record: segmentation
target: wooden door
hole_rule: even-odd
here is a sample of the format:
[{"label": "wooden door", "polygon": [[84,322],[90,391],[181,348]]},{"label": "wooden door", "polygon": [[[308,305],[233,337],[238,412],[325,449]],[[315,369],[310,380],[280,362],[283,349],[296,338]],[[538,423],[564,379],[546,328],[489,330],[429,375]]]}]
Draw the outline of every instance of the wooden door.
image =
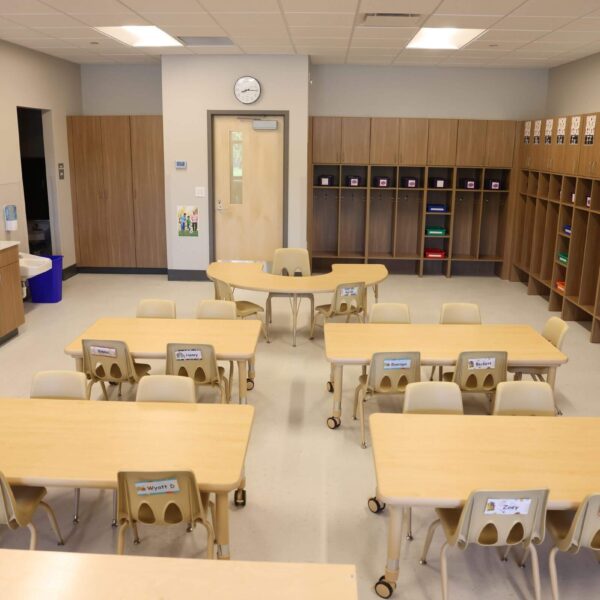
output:
[{"label": "wooden door", "polygon": [[398,162],[398,139],[399,123],[397,118],[371,118],[370,146],[370,164],[375,165],[396,165]]},{"label": "wooden door", "polygon": [[427,164],[434,166],[454,166],[456,162],[456,155],[457,137],[458,121],[453,119],[429,119],[428,143]]},{"label": "wooden door", "polygon": [[487,121],[487,127],[484,165],[487,167],[493,167],[512,168],[515,140],[516,123],[514,121],[494,120]]},{"label": "wooden door", "polygon": [[399,121],[399,135],[398,154],[399,164],[411,166],[416,165],[425,165],[427,161],[428,137],[429,120],[425,119],[401,118]]},{"label": "wooden door", "polygon": [[23,301],[21,291],[21,284],[18,257],[18,247],[13,247],[0,252],[0,338],[16,329],[25,322]]},{"label": "wooden door", "polygon": [[555,150],[555,142],[554,135],[556,131],[557,120],[552,118],[543,121],[542,144],[539,162],[539,169],[542,171],[553,171],[553,166]]},{"label": "wooden door", "polygon": [[109,246],[108,251],[109,261],[106,266],[113,267],[136,267],[135,236],[135,222],[133,206],[131,154],[130,120],[128,116],[109,116],[101,118],[104,188],[105,192],[104,197],[108,230],[108,238]]},{"label": "wooden door", "polygon": [[283,246],[283,189],[284,117],[268,117],[278,125],[276,130],[254,130],[252,119],[233,116],[215,116],[213,122],[213,145],[216,259],[233,260],[272,260],[275,249]]},{"label": "wooden door", "polygon": [[543,120],[537,119],[532,122],[532,130],[530,148],[529,152],[530,154],[529,168],[533,170],[540,170],[541,158],[543,147]]},{"label": "wooden door", "polygon": [[576,174],[579,166],[580,150],[582,146],[582,117],[578,115],[574,115],[567,118],[564,144],[560,146],[560,151],[558,154],[556,170],[561,173],[572,175]]},{"label": "wooden door", "polygon": [[[579,175],[587,177],[600,177],[600,140],[598,140],[598,114],[582,115],[581,130],[581,142],[579,166]],[[587,129],[590,133],[586,134]]]},{"label": "wooden door", "polygon": [[343,117],[342,122],[341,149],[341,162],[344,164],[354,164],[367,165],[369,162],[370,146],[370,135],[371,119],[359,117]]},{"label": "wooden door", "polygon": [[483,166],[485,161],[487,121],[483,120],[468,120],[460,119],[458,123],[457,137],[456,166]]},{"label": "wooden door", "polygon": [[341,139],[342,129],[340,117],[313,117],[312,138],[312,151],[314,164],[340,163],[341,157]]},{"label": "wooden door", "polygon": [[533,138],[533,122],[531,121],[520,122],[517,129],[519,137],[519,166],[523,169],[529,169],[531,164],[531,150]]},{"label": "wooden door", "polygon": [[133,199],[135,231],[136,266],[143,268],[167,268],[166,242],[164,164],[162,116],[132,116],[130,120],[131,134],[131,155],[133,187]]},{"label": "wooden door", "polygon": [[105,199],[104,184],[101,117],[68,117],[69,145],[73,202],[73,213],[77,238],[77,265],[87,267],[105,267],[109,265],[109,238],[110,232]]}]

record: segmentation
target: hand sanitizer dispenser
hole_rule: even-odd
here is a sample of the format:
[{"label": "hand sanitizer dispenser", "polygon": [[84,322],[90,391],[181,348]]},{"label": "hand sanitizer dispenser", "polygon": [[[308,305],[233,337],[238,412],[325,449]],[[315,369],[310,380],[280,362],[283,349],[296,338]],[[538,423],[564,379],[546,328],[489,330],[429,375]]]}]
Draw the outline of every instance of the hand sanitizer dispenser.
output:
[{"label": "hand sanitizer dispenser", "polygon": [[4,211],[5,231],[9,232],[17,230],[17,209],[16,205],[4,205]]}]

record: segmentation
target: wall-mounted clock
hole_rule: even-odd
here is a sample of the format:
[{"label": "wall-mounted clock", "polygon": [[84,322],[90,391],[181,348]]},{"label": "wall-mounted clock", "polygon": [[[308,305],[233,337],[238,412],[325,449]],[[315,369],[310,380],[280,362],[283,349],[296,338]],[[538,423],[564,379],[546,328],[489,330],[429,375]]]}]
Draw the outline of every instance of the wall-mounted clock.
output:
[{"label": "wall-mounted clock", "polygon": [[251,76],[242,76],[235,82],[234,89],[234,93],[237,100],[244,104],[251,104],[257,101],[261,94],[261,87],[259,81],[255,78]]}]

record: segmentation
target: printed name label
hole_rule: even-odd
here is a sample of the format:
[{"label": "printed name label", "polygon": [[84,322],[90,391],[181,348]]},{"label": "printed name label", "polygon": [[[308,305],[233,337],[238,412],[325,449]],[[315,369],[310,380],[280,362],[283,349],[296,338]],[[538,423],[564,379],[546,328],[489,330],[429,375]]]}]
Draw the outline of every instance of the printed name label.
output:
[{"label": "printed name label", "polygon": [[177,493],[180,491],[177,479],[164,479],[166,480],[147,481],[135,483],[136,492],[138,496],[155,495]]},{"label": "printed name label", "polygon": [[495,368],[496,364],[495,358],[481,358],[477,359],[468,359],[468,369],[473,370],[491,369]]},{"label": "printed name label", "polygon": [[90,346],[90,353],[93,355],[98,356],[117,357],[117,350],[114,348],[99,346]]},{"label": "printed name label", "polygon": [[358,295],[358,287],[343,287],[341,290],[341,297],[353,297]]},{"label": "printed name label", "polygon": [[488,499],[484,513],[486,515],[528,515],[531,503],[531,499]]},{"label": "printed name label", "polygon": [[175,356],[176,360],[182,361],[191,360],[202,360],[202,354],[200,350],[194,349],[182,349],[184,350],[179,350],[175,352]]},{"label": "printed name label", "polygon": [[404,359],[400,358],[398,359],[384,359],[384,370],[409,369],[412,363],[411,359]]}]

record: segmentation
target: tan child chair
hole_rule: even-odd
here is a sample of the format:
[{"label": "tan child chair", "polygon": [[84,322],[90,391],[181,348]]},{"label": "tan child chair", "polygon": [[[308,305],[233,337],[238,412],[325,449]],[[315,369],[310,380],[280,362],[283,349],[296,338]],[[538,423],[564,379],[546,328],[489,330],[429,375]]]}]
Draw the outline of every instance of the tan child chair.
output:
[{"label": "tan child chair", "polygon": [[550,385],[544,382],[514,381],[506,381],[498,384],[494,400],[493,415],[517,416],[552,416],[556,415],[553,390]]},{"label": "tan child chair", "polygon": [[369,323],[402,324],[410,324],[411,322],[410,311],[408,305],[403,303],[390,303],[378,303],[373,305],[369,312],[368,319]]},{"label": "tan child chair", "polygon": [[190,377],[182,377],[175,375],[150,375],[142,379],[138,385],[136,396],[136,402],[161,402],[192,403],[196,403],[196,390],[194,382]]},{"label": "tan child chair", "polygon": [[143,376],[147,375],[150,370],[150,365],[143,363],[136,363],[133,359],[125,342],[112,340],[101,340],[83,339],[82,343],[83,351],[83,366],[84,372],[89,379],[89,389],[87,393],[91,392],[91,387],[97,382],[101,383],[104,399],[109,400],[105,385],[107,383],[119,385],[118,395],[121,396],[121,387],[123,382],[134,384],[138,383]]},{"label": "tan child chair", "polygon": [[190,377],[196,386],[210,386],[219,390],[221,402],[226,404],[230,399],[229,383],[224,374],[225,370],[217,365],[216,354],[213,345],[203,344],[169,343],[167,347],[166,375]]},{"label": "tan child chair", "polygon": [[[89,398],[86,374],[80,372],[64,370],[58,370],[54,371],[42,371],[35,374],[32,383],[30,398],[59,399],[65,399],[86,400]],[[74,491],[74,510],[73,523],[79,523],[80,489],[76,488]]]},{"label": "tan child chair", "polygon": [[435,509],[438,517],[429,527],[420,562],[423,565],[427,564],[427,555],[436,527],[441,524],[446,539],[441,549],[441,576],[443,600],[448,599],[447,566],[446,552],[450,545],[464,551],[471,544],[489,547],[504,547],[503,560],[506,560],[511,549],[519,545],[524,548],[524,553],[519,565],[523,566],[527,555],[531,553],[535,596],[536,600],[541,600],[539,564],[535,546],[543,542],[545,531],[546,508],[549,490],[526,490],[524,491],[476,491],[471,493],[462,509]]},{"label": "tan child chair", "polygon": [[58,545],[64,545],[64,541],[61,535],[54,512],[50,506],[42,500],[48,492],[45,487],[24,486],[20,485],[10,486],[3,473],[0,472],[0,525],[5,525],[14,530],[20,527],[27,527],[30,531],[30,541],[29,550],[35,550],[37,541],[37,532],[32,520],[35,512],[40,505],[46,512],[52,528],[58,540]]},{"label": "tan child chair", "polygon": [[135,534],[135,544],[140,542],[136,523],[161,526],[166,526],[187,523],[189,532],[198,522],[202,524],[207,532],[207,558],[213,559],[215,538],[212,523],[206,513],[209,507],[208,494],[200,494],[195,477],[193,472],[175,471],[171,472],[118,472],[117,508],[119,527],[117,549],[118,554],[124,554],[124,537],[126,529],[131,526]]},{"label": "tan child chair", "polygon": [[377,394],[382,395],[403,394],[409,384],[420,380],[420,352],[382,352],[373,354],[370,364],[368,375],[360,375],[359,384],[355,391],[355,396],[353,417],[356,421],[357,408],[360,417],[361,447],[366,449],[364,407],[367,398]]},{"label": "tan child chair", "polygon": [[136,317],[141,318],[176,318],[176,305],[174,301],[162,299],[142,299],[139,303],[137,308]]},{"label": "tan child chair", "polygon": [[550,552],[549,559],[549,569],[552,588],[553,600],[559,600],[559,594],[556,564],[556,555],[559,551],[568,553],[576,554],[583,548],[592,550],[600,563],[600,494],[594,494],[586,497],[576,511],[560,510],[552,510],[547,512],[547,526],[555,545]]},{"label": "tan child chair", "polygon": [[363,322],[366,293],[366,287],[364,282],[355,282],[338,285],[334,293],[330,304],[322,305],[316,307],[311,329],[310,339],[314,339],[314,329],[317,323],[317,316],[322,316],[324,325],[327,319],[337,316],[346,316],[346,322],[348,322],[351,316],[355,316],[359,322]]}]

